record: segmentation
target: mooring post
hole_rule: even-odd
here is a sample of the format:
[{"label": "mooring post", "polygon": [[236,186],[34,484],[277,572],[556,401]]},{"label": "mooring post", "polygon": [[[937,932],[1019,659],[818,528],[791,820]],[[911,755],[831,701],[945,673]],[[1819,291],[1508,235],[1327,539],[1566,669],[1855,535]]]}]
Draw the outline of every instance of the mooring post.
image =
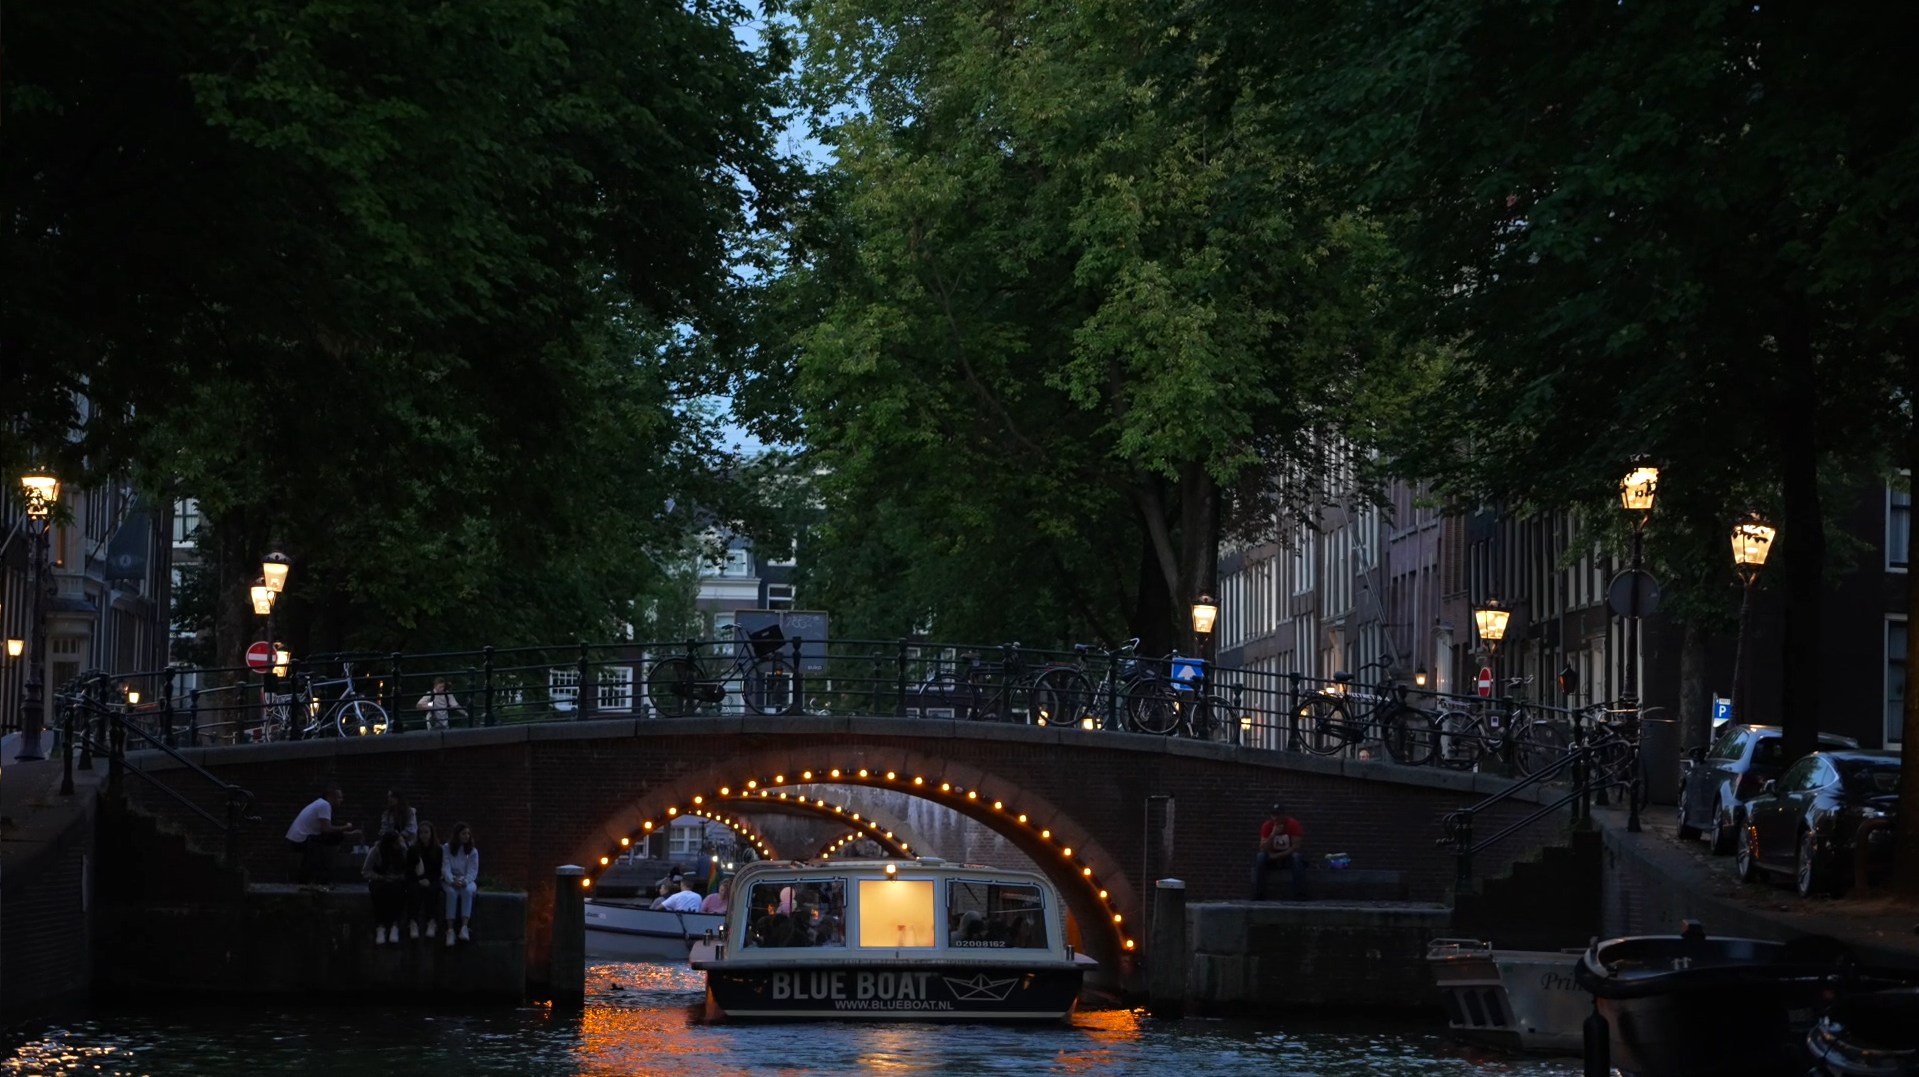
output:
[{"label": "mooring post", "polygon": [[555,870],[556,893],[549,964],[549,979],[553,1005],[557,1008],[581,1008],[584,1003],[586,967],[584,948],[584,929],[585,869],[577,865],[562,865]]},{"label": "mooring post", "polygon": [[1185,1007],[1189,960],[1187,952],[1186,909],[1186,884],[1180,879],[1160,879],[1155,884],[1152,917],[1148,942],[1148,974],[1149,1014],[1156,1018],[1177,1019],[1183,1016]]}]

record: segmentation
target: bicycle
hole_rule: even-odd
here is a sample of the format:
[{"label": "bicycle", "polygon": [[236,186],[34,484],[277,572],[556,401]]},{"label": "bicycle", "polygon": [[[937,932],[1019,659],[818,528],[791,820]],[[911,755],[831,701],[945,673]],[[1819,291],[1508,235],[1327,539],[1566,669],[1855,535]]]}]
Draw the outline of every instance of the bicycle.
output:
[{"label": "bicycle", "polygon": [[[296,708],[307,716],[308,722],[300,731],[300,737],[382,735],[393,730],[388,713],[380,703],[358,691],[353,676],[353,662],[342,662],[342,678],[317,681],[302,677],[294,692],[269,695],[264,711],[263,738],[267,740],[285,740]],[[330,705],[323,706],[319,690],[340,685],[342,691]]]},{"label": "bicycle", "polygon": [[732,627],[732,656],[718,667],[699,651],[710,644],[688,641],[688,653],[656,659],[647,673],[646,688],[651,705],[665,718],[685,717],[700,711],[717,714],[736,684],[742,706],[756,714],[790,714],[796,711],[794,664],[781,653],[787,643],[777,624],[751,633],[736,625]]},{"label": "bicycle", "polygon": [[[1330,755],[1352,747],[1366,752],[1368,744],[1379,743],[1396,762],[1408,765],[1424,765],[1434,758],[1438,733],[1433,716],[1405,703],[1406,687],[1387,681],[1369,689],[1353,690],[1354,674],[1336,671],[1329,688],[1304,701],[1294,714],[1293,740],[1311,754]],[[1386,662],[1377,660],[1362,665],[1361,670],[1389,668]],[[1356,716],[1352,707],[1363,707]]]},{"label": "bicycle", "polygon": [[1435,760],[1441,765],[1457,769],[1474,770],[1488,756],[1500,756],[1505,752],[1509,739],[1515,740],[1516,766],[1518,753],[1516,732],[1525,729],[1531,722],[1526,717],[1525,704],[1512,698],[1513,691],[1532,682],[1531,676],[1516,676],[1505,679],[1506,696],[1501,700],[1464,700],[1453,696],[1454,703],[1464,702],[1464,707],[1453,706],[1441,711],[1434,718],[1436,741]]},{"label": "bicycle", "polygon": [[1050,666],[1028,671],[1023,664],[1019,643],[1000,646],[1001,660],[996,663],[986,663],[974,655],[966,655],[966,666],[956,686],[972,695],[966,713],[969,720],[1016,721],[1043,726],[1056,724],[1072,705],[1053,681],[1046,679],[1046,674],[1063,667]]},{"label": "bicycle", "polygon": [[[1075,661],[1050,663],[1035,676],[1032,689],[1036,701],[1033,709],[1054,723],[1060,719],[1089,728],[1122,729],[1121,712],[1125,715],[1124,725],[1137,732],[1166,736],[1203,719],[1195,716],[1172,678],[1157,673],[1154,663],[1141,660],[1135,655],[1141,639],[1134,637],[1109,650],[1078,643],[1074,646]],[[1101,676],[1097,684],[1086,674],[1087,659],[1096,650],[1103,659]],[[1183,661],[1175,654],[1166,660],[1169,664]],[[1230,706],[1221,699],[1219,708]]]}]

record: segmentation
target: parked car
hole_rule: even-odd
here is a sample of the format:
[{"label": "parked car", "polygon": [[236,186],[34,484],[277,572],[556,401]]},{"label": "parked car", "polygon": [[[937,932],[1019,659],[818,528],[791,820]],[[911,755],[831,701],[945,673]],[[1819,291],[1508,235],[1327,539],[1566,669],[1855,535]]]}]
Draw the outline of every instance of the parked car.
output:
[{"label": "parked car", "polygon": [[[1763,793],[1746,803],[1748,827],[1736,850],[1736,870],[1741,881],[1752,881],[1764,873],[1792,875],[1801,895],[1843,892],[1853,879],[1857,840],[1865,840],[1870,865],[1883,868],[1890,860],[1893,839],[1890,822],[1896,813],[1902,756],[1897,751],[1817,751],[1792,764],[1779,779],[1767,782]],[[1878,825],[1863,828],[1869,820]]]},{"label": "parked car", "polygon": [[[1679,798],[1678,836],[1689,840],[1699,837],[1702,831],[1710,835],[1712,853],[1723,855],[1734,851],[1735,837],[1746,825],[1745,803],[1761,792],[1766,781],[1780,776],[1791,761],[1785,758],[1782,731],[1777,725],[1733,724],[1724,728],[1708,752],[1694,748],[1685,762]],[[1821,733],[1816,744],[1819,750],[1857,749],[1859,744],[1853,738]]]}]

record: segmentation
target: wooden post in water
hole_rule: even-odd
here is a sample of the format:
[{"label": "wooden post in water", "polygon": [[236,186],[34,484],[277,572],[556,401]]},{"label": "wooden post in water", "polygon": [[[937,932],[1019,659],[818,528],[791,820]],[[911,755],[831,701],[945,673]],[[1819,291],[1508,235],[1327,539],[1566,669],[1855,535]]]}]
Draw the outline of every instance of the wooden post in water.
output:
[{"label": "wooden post in water", "polygon": [[549,980],[553,1006],[557,1008],[581,1008],[584,1003],[586,968],[584,948],[584,927],[585,869],[577,865],[563,865],[556,869],[556,894],[553,919],[552,942],[549,957]]},{"label": "wooden post in water", "polygon": [[1155,1018],[1178,1019],[1184,1015],[1189,969],[1186,920],[1186,890],[1184,881],[1176,879],[1159,879],[1155,885],[1150,933],[1148,940],[1148,975],[1149,1014]]}]

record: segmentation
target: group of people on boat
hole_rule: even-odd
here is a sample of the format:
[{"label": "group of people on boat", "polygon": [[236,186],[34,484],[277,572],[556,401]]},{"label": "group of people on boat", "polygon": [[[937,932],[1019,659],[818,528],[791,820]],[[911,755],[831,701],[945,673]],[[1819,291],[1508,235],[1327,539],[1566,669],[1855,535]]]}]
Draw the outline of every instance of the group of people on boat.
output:
[{"label": "group of people on boat", "polygon": [[839,883],[832,882],[821,885],[804,885],[797,889],[791,885],[757,887],[753,899],[755,910],[747,941],[748,946],[792,947],[845,945],[844,922],[844,897]]},{"label": "group of people on boat", "polygon": [[[420,820],[417,811],[399,790],[389,790],[375,841],[367,848],[360,871],[368,886],[375,929],[374,945],[395,945],[403,940],[438,939],[444,923],[444,946],[451,947],[471,939],[470,923],[480,864],[471,828],[465,822],[454,822],[443,843],[433,822]],[[362,833],[355,824],[334,821],[334,812],[345,800],[337,783],[300,811],[286,837],[299,859],[295,879],[304,890],[331,890],[324,876],[330,848]]]}]

